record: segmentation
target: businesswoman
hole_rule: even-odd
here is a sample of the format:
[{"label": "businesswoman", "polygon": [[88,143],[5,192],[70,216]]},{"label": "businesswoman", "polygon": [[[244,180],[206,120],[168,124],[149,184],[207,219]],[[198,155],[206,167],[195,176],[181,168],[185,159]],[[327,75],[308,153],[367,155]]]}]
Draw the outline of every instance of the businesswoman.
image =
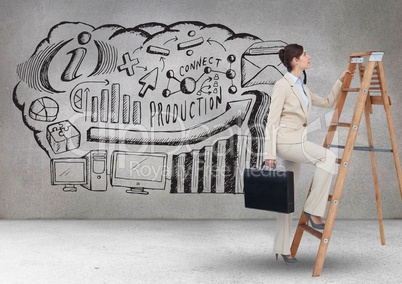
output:
[{"label": "businesswoman", "polygon": [[[305,85],[300,78],[304,70],[310,69],[310,57],[301,45],[291,43],[279,51],[279,57],[288,71],[281,79],[276,82],[271,98],[271,102],[266,129],[265,156],[265,165],[275,169],[277,156],[283,159],[286,170],[294,171],[295,189],[302,163],[311,164],[316,167],[314,174],[312,188],[304,206],[304,212],[313,227],[317,229],[324,229],[322,218],[324,215],[332,178],[335,167],[335,155],[328,149],[307,140],[307,125],[312,105],[327,108],[331,108],[336,104],[340,91],[342,83],[347,73],[352,73],[346,69],[333,86],[330,94],[325,99],[311,92],[309,88]],[[276,259],[280,253],[286,263],[296,263],[297,259],[291,255],[290,246],[292,214],[278,213],[274,247]]]}]

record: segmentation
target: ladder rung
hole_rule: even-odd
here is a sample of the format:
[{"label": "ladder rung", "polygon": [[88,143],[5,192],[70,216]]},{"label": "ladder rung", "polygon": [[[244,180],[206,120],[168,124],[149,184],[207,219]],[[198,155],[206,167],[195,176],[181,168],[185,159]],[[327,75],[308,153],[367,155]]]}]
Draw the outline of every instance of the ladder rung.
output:
[{"label": "ladder rung", "polygon": [[336,123],[337,122],[333,122],[329,125],[333,126],[342,127],[350,127],[351,123],[340,122]]},{"label": "ladder rung", "polygon": [[360,90],[360,88],[344,88],[343,87],[342,92],[359,92]]},{"label": "ladder rung", "polygon": [[[342,88],[342,92],[360,92],[360,89],[362,88]],[[374,91],[381,90],[380,86],[378,85],[374,85],[369,87],[369,91]]]},{"label": "ladder rung", "polygon": [[[391,149],[384,149],[371,147],[365,146],[354,146],[354,150],[362,151],[379,152],[393,152],[393,150]],[[331,147],[334,148],[344,149],[346,147],[343,145],[338,145],[328,144],[328,147],[331,148]]]},{"label": "ladder rung", "polygon": [[[370,96],[372,106],[373,105],[384,105],[384,101],[382,97],[380,96]],[[388,101],[389,105],[392,105],[390,98],[388,96]]]},{"label": "ladder rung", "polygon": [[[378,77],[378,71],[375,69],[374,68],[372,78],[377,77]],[[365,67],[361,67],[360,69],[362,72],[360,76],[361,77],[363,77],[365,71]]]},{"label": "ladder rung", "polygon": [[335,163],[340,164],[341,163],[341,159],[339,158],[337,158],[335,162]]},{"label": "ladder rung", "polygon": [[309,226],[304,224],[300,224],[299,226],[305,231],[318,238],[318,239],[322,239],[322,233],[316,230]]},{"label": "ladder rung", "polygon": [[332,195],[329,195],[328,197],[328,201],[331,202],[332,200]]}]

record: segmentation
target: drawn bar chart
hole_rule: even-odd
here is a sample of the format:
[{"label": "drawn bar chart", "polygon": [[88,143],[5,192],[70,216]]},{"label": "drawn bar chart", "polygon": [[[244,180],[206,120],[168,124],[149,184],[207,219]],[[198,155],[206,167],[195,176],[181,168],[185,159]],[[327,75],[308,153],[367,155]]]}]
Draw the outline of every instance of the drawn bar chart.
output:
[{"label": "drawn bar chart", "polygon": [[120,99],[120,85],[118,84],[112,84],[111,89],[111,122],[114,123],[118,123],[119,121],[119,109],[120,103],[119,105]]},{"label": "drawn bar chart", "polygon": [[133,97],[127,94],[120,95],[120,85],[116,83],[111,85],[111,89],[102,89],[99,94],[93,95],[90,98],[90,108],[86,114],[91,118],[91,122],[95,123],[99,122],[106,123],[118,123],[129,124],[130,122],[133,124],[141,124],[141,101],[135,101],[131,102]]},{"label": "drawn bar chart", "polygon": [[243,193],[243,169],[250,166],[250,146],[247,136],[239,135],[235,135],[229,138],[217,141],[213,146],[206,146],[199,150],[181,153],[172,157],[172,168],[171,193],[232,193],[234,194]]}]

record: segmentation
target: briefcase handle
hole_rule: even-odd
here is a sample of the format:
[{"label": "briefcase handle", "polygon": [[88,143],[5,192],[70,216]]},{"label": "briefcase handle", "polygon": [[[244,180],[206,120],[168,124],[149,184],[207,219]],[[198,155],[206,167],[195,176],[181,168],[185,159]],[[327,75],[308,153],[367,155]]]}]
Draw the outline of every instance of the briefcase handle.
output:
[{"label": "briefcase handle", "polygon": [[267,167],[269,171],[270,170],[275,170],[276,168],[276,164],[275,167],[272,168],[266,165],[265,162],[266,161],[262,162],[261,169],[264,169],[264,167]]}]

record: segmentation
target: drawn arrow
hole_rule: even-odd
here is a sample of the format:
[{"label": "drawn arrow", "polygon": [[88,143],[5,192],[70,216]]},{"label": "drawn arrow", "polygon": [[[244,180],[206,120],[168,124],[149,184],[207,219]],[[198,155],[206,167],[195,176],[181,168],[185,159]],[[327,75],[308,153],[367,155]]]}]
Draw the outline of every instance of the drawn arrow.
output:
[{"label": "drawn arrow", "polygon": [[90,93],[90,89],[87,87],[84,91],[85,95],[88,95]]},{"label": "drawn arrow", "polygon": [[141,97],[144,97],[145,94],[149,88],[152,90],[154,90],[156,86],[157,82],[158,72],[158,67],[157,67],[148,73],[139,80],[139,83],[143,85],[139,93],[140,98]]},{"label": "drawn arrow", "polygon": [[212,88],[211,87],[210,85],[205,86],[204,87],[205,83],[209,82],[208,83],[212,81],[212,77],[209,76],[202,84],[198,92],[199,93],[201,92],[202,93],[210,95],[212,93],[211,91],[207,92],[206,92],[203,90],[207,88],[208,90]]},{"label": "drawn arrow", "polygon": [[134,56],[134,53],[138,50],[140,50],[144,47],[142,46],[141,46],[137,48],[133,51],[132,55],[133,54]]},{"label": "drawn arrow", "polygon": [[212,77],[209,76],[206,80],[202,83],[201,88],[205,86],[204,85],[207,81],[210,82],[212,81]]},{"label": "drawn arrow", "polygon": [[164,62],[165,58],[164,57],[160,57],[159,61],[162,61],[163,63],[163,67],[161,71],[162,72],[164,70],[165,66],[165,60]]},{"label": "drawn arrow", "polygon": [[213,91],[206,91],[208,92],[204,91],[204,87],[205,88],[209,89],[207,90],[211,89],[211,86],[204,86],[199,92],[203,93],[204,94],[210,95],[212,92]]},{"label": "drawn arrow", "polygon": [[175,41],[179,40],[178,39],[176,35],[175,37],[166,41],[163,45],[164,45],[173,40]]},{"label": "drawn arrow", "polygon": [[214,42],[218,44],[226,51],[226,49],[222,44],[217,41],[213,40],[212,41],[210,37],[207,41],[210,45],[212,45],[211,42]]},{"label": "drawn arrow", "polygon": [[226,130],[235,125],[241,127],[249,112],[252,101],[252,98],[243,100],[228,102],[224,113],[214,118],[202,123],[193,126],[187,129],[179,131],[149,131],[135,130],[115,129],[109,128],[109,129],[94,127],[89,128],[87,132],[88,141],[99,142],[112,143],[131,144],[140,145],[144,144],[163,145],[173,146],[199,143],[210,137]]},{"label": "drawn arrow", "polygon": [[[85,95],[85,121],[87,121],[88,115],[87,116],[88,112],[88,101],[90,90],[88,87],[84,90]],[[84,101],[84,100],[82,101],[83,103]],[[83,107],[84,109],[84,106]]]}]

